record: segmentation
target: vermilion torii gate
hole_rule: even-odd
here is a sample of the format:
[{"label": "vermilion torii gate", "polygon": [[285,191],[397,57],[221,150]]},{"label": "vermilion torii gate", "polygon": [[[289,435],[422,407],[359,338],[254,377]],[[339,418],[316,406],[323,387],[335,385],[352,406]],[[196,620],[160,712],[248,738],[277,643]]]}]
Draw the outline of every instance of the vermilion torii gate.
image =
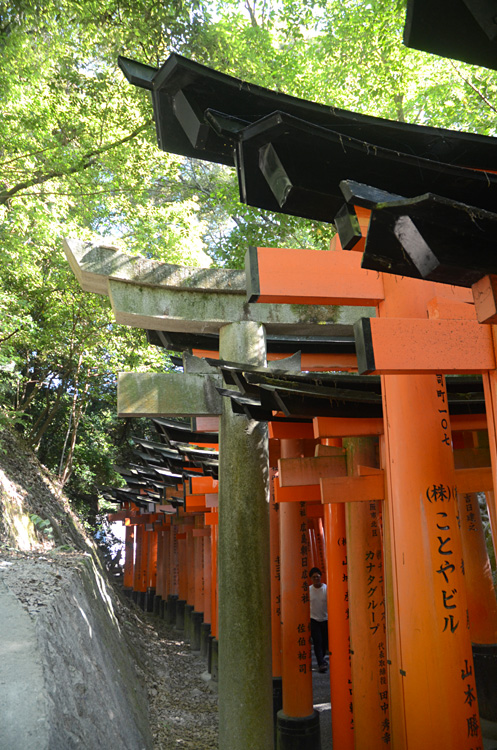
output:
[{"label": "vermilion torii gate", "polygon": [[[273,740],[270,640],[268,489],[267,435],[264,427],[233,414],[229,405],[217,392],[215,378],[198,373],[125,373],[120,376],[118,387],[118,410],[121,416],[176,416],[220,414],[219,576],[219,652],[220,748],[269,749]],[[323,335],[325,330],[348,333],[357,315],[356,310],[315,307],[310,311],[299,306],[249,306],[244,301],[245,287],[241,273],[218,269],[184,269],[127,257],[110,248],[89,247],[76,242],[65,242],[65,249],[74,270],[84,289],[109,294],[117,322],[149,329],[220,332],[220,354],[224,359],[262,365],[266,362],[265,331]]]}]

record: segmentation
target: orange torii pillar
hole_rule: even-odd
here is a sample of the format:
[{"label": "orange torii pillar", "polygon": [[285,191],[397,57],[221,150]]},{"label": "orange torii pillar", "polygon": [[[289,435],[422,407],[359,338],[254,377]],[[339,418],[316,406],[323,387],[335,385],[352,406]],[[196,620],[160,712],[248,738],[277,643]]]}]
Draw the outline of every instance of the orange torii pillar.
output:
[{"label": "orange torii pillar", "polygon": [[133,589],[134,569],[134,540],[136,527],[129,524],[129,518],[125,523],[125,559],[123,581],[123,590],[126,595],[130,595]]},{"label": "orange torii pillar", "polygon": [[211,632],[212,602],[212,569],[211,548],[212,526],[206,525],[204,529],[203,544],[203,610],[204,614],[203,621],[201,625],[201,631],[200,646],[201,654],[207,661],[209,648],[209,636]]},{"label": "orange torii pillar", "polygon": [[201,628],[204,618],[204,600],[205,590],[204,581],[205,577],[204,548],[204,541],[207,532],[210,536],[210,531],[206,531],[203,521],[203,514],[196,516],[196,525],[193,530],[194,550],[195,576],[195,591],[194,610],[192,614],[191,641],[192,650],[201,651]]},{"label": "orange torii pillar", "polygon": [[194,610],[195,598],[195,580],[196,576],[195,565],[195,555],[193,531],[193,524],[196,522],[194,517],[186,519],[189,523],[185,526],[186,536],[186,555],[187,577],[188,582],[187,587],[187,595],[184,613],[184,636],[191,644],[192,630],[192,614]]},{"label": "orange torii pillar", "polygon": [[168,555],[167,584],[167,598],[164,616],[165,621],[170,625],[175,625],[176,621],[176,603],[179,597],[178,594],[179,572],[178,563],[178,541],[176,537],[176,528],[173,523],[172,519],[169,519],[169,523],[166,528],[166,532]]},{"label": "orange torii pillar", "polygon": [[178,566],[178,599],[176,602],[176,615],[175,626],[177,630],[184,631],[185,625],[185,606],[187,601],[188,589],[187,548],[186,550],[187,540],[186,527],[183,527],[184,517],[174,519],[180,523],[175,523],[176,536],[177,544]]},{"label": "orange torii pillar", "polygon": [[354,723],[350,652],[350,640],[348,594],[347,550],[345,520],[345,508],[343,504],[331,503],[325,506],[325,535],[328,578],[327,586],[328,610],[330,689],[330,696],[332,712],[332,730],[333,746],[345,750],[354,750]]},{"label": "orange torii pillar", "polygon": [[282,698],[282,676],[281,611],[280,564],[280,523],[279,504],[276,500],[274,485],[276,469],[271,467],[270,472],[270,573],[271,595],[271,630],[272,652],[273,700],[273,710],[275,726],[277,714],[283,707]]},{"label": "orange torii pillar", "polygon": [[165,586],[166,588],[165,577],[166,571],[164,547],[165,543],[164,531],[165,527],[165,517],[154,524],[157,534],[157,569],[155,595],[153,603],[153,609],[154,613],[161,617],[165,598]]},{"label": "orange torii pillar", "polygon": [[214,683],[218,681],[218,594],[217,571],[218,521],[218,513],[217,508],[213,508],[205,517],[206,525],[210,526],[211,532],[211,604],[211,623],[210,634],[208,644],[208,670]]},{"label": "orange torii pillar", "polygon": [[[388,654],[394,667],[390,674],[391,696],[396,695],[395,705],[390,701],[393,746],[397,749],[424,750],[428,747],[449,747],[455,750],[472,750],[482,744],[468,619],[465,584],[461,568],[462,548],[458,526],[454,463],[448,417],[447,394],[443,375],[393,375],[382,375],[382,396],[385,427],[386,517],[391,542],[392,572],[389,594],[393,598],[394,636],[388,645],[396,651],[395,658]],[[421,318],[426,315],[427,302],[440,291],[436,284],[384,275],[385,300],[379,304],[379,317]]]},{"label": "orange torii pillar", "polygon": [[[389,719],[383,558],[381,518],[381,498],[360,502],[347,502],[345,507],[347,537],[349,606],[350,618],[351,664],[353,690],[355,747],[359,748],[366,747],[370,750],[378,750],[390,747],[390,723]],[[362,470],[373,471],[378,464],[377,441],[372,437],[347,438],[342,442],[347,451],[348,475],[359,476]]]},{"label": "orange torii pillar", "polygon": [[[286,502],[280,505],[280,575],[282,631],[282,671],[283,707],[277,716],[277,749],[284,750],[297,747],[301,750],[320,750],[321,744],[320,737],[319,714],[313,707],[310,637],[310,618],[308,584],[309,561],[308,556],[308,532],[305,502]],[[281,440],[281,459],[302,456],[304,449],[304,440]]]},{"label": "orange torii pillar", "polygon": [[136,524],[135,541],[136,545],[135,552],[134,599],[141,608],[145,610],[146,606],[147,579],[148,559],[148,553],[149,553],[147,532],[145,530],[144,517],[140,516],[135,519]]},{"label": "orange torii pillar", "polygon": [[146,580],[146,596],[145,607],[146,611],[152,612],[154,608],[154,604],[157,576],[157,562],[158,540],[158,533],[154,526],[154,522],[145,525],[145,530],[147,541],[147,557]]}]

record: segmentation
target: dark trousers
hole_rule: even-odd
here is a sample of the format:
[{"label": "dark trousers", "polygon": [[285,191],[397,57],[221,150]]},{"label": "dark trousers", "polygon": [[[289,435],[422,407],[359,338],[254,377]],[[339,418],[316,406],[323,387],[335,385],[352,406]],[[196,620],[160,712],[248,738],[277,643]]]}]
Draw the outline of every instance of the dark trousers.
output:
[{"label": "dark trousers", "polygon": [[326,620],[321,622],[311,618],[311,635],[315,654],[318,665],[319,666],[326,664],[324,657],[328,650],[328,621]]}]

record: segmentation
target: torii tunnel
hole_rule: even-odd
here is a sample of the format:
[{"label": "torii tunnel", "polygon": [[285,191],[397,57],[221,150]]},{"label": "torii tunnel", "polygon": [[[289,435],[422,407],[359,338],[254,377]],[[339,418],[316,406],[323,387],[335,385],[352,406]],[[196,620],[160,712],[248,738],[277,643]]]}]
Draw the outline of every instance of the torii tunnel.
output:
[{"label": "torii tunnel", "polygon": [[330,253],[304,249],[247,248],[245,271],[184,268],[127,256],[113,249],[66,240],[64,250],[84,290],[109,295],[117,322],[147,329],[149,342],[183,354],[172,373],[120,373],[118,384],[118,414],[153,419],[157,440],[136,440],[136,464],[121,469],[128,488],[108,491],[121,507],[112,517],[126,524],[125,588],[142,604],[183,630],[207,660],[212,680],[219,685],[220,750],[320,750],[320,718],[313,707],[309,602],[310,569],[320,567],[327,584],[330,686],[333,744],[335,749],[483,750],[482,730],[497,721],[497,607],[491,561],[495,559],[492,533],[485,534],[482,511],[496,534],[496,356],[494,323],[497,319],[495,233],[495,139],[380,120],[271,93],[173,55],[160,70],[124,59],[120,63],[129,81],[152,91],[159,146],[165,150],[236,166],[242,201],[259,207],[335,223],[337,230]]}]

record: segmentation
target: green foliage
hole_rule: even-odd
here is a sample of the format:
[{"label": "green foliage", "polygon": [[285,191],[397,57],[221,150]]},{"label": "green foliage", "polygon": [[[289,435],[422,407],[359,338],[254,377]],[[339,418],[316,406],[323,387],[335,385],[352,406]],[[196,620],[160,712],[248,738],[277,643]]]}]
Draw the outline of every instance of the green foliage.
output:
[{"label": "green foliage", "polygon": [[225,72],[286,93],[353,110],[406,121],[495,134],[497,78],[495,73],[406,49],[401,43],[406,0],[217,0],[207,5],[196,0],[158,3],[153,0],[53,0],[41,4],[32,0],[0,0],[0,94],[3,110],[0,125],[0,423],[12,422],[67,487],[82,514],[91,520],[96,512],[99,485],[118,482],[113,465],[126,460],[131,432],[147,433],[146,421],[128,422],[115,418],[116,372],[123,370],[163,370],[171,367],[167,354],[148,345],[142,331],[116,325],[107,299],[82,292],[62,252],[61,237],[113,237],[127,251],[186,265],[213,264],[241,267],[248,244],[327,249],[333,230],[330,226],[241,206],[234,170],[166,154],[158,150],[147,93],[128,84],[116,65],[118,53],[158,67],[173,50]]},{"label": "green foliage", "polygon": [[41,534],[51,541],[53,540],[54,532],[50,520],[41,518],[38,514],[30,514],[30,519],[37,530]]}]

